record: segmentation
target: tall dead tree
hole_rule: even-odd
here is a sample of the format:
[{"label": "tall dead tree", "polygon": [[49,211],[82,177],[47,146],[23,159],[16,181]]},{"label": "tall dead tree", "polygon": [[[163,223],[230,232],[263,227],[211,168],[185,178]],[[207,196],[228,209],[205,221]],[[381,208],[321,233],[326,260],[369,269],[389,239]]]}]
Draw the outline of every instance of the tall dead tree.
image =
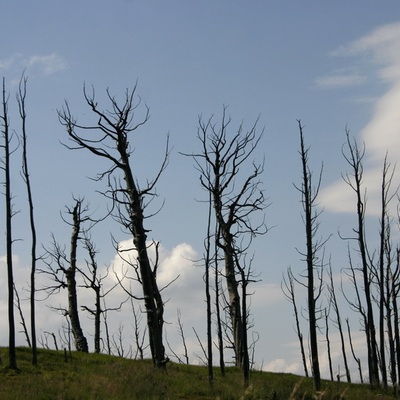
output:
[{"label": "tall dead tree", "polygon": [[137,253],[137,261],[145,308],[147,315],[147,321],[150,347],[153,361],[157,367],[164,368],[168,360],[165,355],[165,350],[163,342],[164,306],[156,278],[157,269],[152,267],[148,252],[147,233],[144,223],[145,217],[144,211],[149,202],[155,195],[154,191],[156,183],[167,165],[169,151],[168,145],[160,168],[156,176],[153,180],[146,183],[145,187],[141,188],[135,176],[131,162],[133,152],[130,146],[130,135],[149,120],[149,110],[147,106],[144,117],[136,123],[136,113],[141,102],[136,100],[136,84],[132,90],[127,90],[121,105],[107,89],[107,95],[111,105],[110,110],[102,111],[95,99],[94,88],[90,96],[84,87],[84,96],[87,104],[92,111],[96,120],[92,125],[83,125],[78,123],[72,115],[67,101],[63,109],[59,111],[59,120],[66,129],[68,135],[73,144],[67,147],[71,149],[83,149],[102,159],[109,164],[108,168],[97,176],[98,181],[106,177],[109,190],[104,194],[113,200],[116,220],[132,235],[134,248]]},{"label": "tall dead tree", "polygon": [[37,242],[36,227],[34,215],[34,205],[30,177],[27,152],[26,107],[26,89],[27,79],[24,75],[20,80],[17,99],[22,126],[21,131],[22,153],[22,174],[26,187],[28,200],[30,228],[31,234],[31,262],[30,285],[30,310],[31,332],[32,356],[32,364],[37,366],[37,350],[36,327],[36,310],[35,297],[36,291],[35,282],[37,255]]},{"label": "tall dead tree", "polygon": [[373,306],[373,300],[371,287],[373,280],[373,275],[369,259],[365,233],[366,194],[362,187],[363,175],[363,159],[365,152],[365,148],[360,148],[355,140],[351,140],[348,130],[346,133],[346,143],[343,148],[342,152],[345,159],[351,168],[352,172],[343,176],[344,180],[353,191],[356,197],[356,204],[357,226],[354,230],[356,237],[354,238],[358,244],[358,250],[361,260],[361,266],[363,289],[365,301],[365,329],[367,350],[369,377],[369,381],[372,386],[379,386],[379,375],[378,354]]},{"label": "tall dead tree", "polygon": [[8,294],[8,315],[9,337],[9,367],[12,369],[17,369],[16,349],[15,340],[15,327],[14,304],[14,282],[13,271],[12,248],[13,244],[12,229],[12,218],[14,214],[12,207],[11,178],[11,155],[13,151],[11,148],[12,135],[10,129],[8,107],[8,99],[9,97],[6,92],[5,80],[3,77],[2,94],[2,113],[0,117],[2,124],[2,129],[3,143],[1,146],[4,151],[4,157],[2,161],[2,166],[5,176],[4,181],[6,213],[5,212],[6,232],[6,248],[7,270]]},{"label": "tall dead tree", "polygon": [[306,233],[306,252],[300,252],[306,262],[306,283],[303,283],[307,290],[307,297],[309,330],[312,373],[315,391],[319,391],[321,387],[321,381],[318,350],[318,339],[317,334],[318,322],[320,310],[317,303],[321,295],[323,282],[322,278],[323,268],[323,259],[319,258],[318,254],[323,248],[326,241],[316,238],[319,226],[318,218],[321,212],[316,209],[317,201],[322,175],[322,167],[320,172],[316,186],[313,186],[312,173],[309,167],[309,148],[305,147],[304,141],[303,128],[299,119],[298,124],[300,136],[300,148],[299,152],[301,160],[302,174],[302,182],[300,186],[295,185],[296,189],[300,192],[304,215],[303,219]]},{"label": "tall dead tree", "polygon": [[390,194],[392,179],[393,179],[394,169],[391,169],[386,156],[384,160],[382,172],[381,198],[380,237],[380,242],[378,266],[374,270],[376,278],[378,290],[379,316],[379,358],[382,381],[382,385],[386,389],[388,385],[386,358],[386,338],[388,331],[386,331],[387,326],[386,322],[391,323],[386,320],[387,312],[387,307],[385,306],[388,302],[386,286],[389,278],[385,275],[389,272],[387,263],[390,264],[391,255],[388,252],[390,245],[390,221],[388,208],[390,202],[394,196]]},{"label": "tall dead tree", "polygon": [[245,372],[248,368],[248,347],[244,333],[247,328],[247,310],[243,316],[241,293],[241,288],[245,288],[249,282],[249,277],[246,273],[242,274],[238,262],[245,254],[255,236],[266,233],[267,229],[263,217],[259,223],[255,223],[256,212],[262,212],[266,207],[264,195],[260,187],[261,183],[259,179],[263,171],[263,164],[250,163],[251,172],[247,174],[243,169],[257,147],[262,135],[257,133],[257,120],[248,131],[244,132],[242,124],[233,135],[228,134],[231,118],[226,115],[226,107],[224,107],[220,126],[215,123],[212,115],[206,122],[200,116],[197,136],[201,145],[201,153],[184,154],[195,159],[197,169],[200,173],[200,182],[204,189],[211,195],[217,229],[217,244],[223,255],[225,269],[224,273],[228,295],[229,314],[233,338],[233,347],[236,365],[241,367]]}]

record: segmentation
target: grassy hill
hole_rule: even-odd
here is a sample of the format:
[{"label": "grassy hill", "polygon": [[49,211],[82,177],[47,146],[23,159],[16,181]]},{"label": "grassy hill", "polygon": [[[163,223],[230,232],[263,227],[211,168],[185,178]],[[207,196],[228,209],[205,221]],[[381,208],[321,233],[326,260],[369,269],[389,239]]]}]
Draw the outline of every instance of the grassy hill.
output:
[{"label": "grassy hill", "polygon": [[241,373],[237,368],[228,368],[225,377],[221,377],[217,368],[215,372],[215,381],[213,389],[209,387],[206,367],[169,363],[166,372],[156,370],[149,360],[131,360],[99,354],[85,354],[74,352],[65,359],[63,351],[39,350],[39,365],[33,368],[30,363],[31,357],[29,348],[17,348],[17,358],[19,371],[12,371],[7,368],[8,360],[8,348],[0,348],[0,400],[55,399],[59,400],[72,399],[95,399],[114,400],[118,399],[157,400],[166,399],[177,400],[190,399],[197,400],[218,399],[223,400],[244,399],[285,400],[310,399],[387,400],[395,398],[380,391],[370,391],[369,386],[343,383],[323,382],[323,393],[315,395],[312,391],[312,381],[295,375],[252,371],[250,388],[243,389]]}]

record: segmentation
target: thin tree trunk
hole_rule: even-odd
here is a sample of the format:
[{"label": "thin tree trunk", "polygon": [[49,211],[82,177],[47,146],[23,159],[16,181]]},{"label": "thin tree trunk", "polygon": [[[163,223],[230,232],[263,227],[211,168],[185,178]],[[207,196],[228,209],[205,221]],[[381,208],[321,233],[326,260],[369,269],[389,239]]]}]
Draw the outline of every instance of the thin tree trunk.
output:
[{"label": "thin tree trunk", "polygon": [[357,364],[360,378],[360,382],[363,383],[363,379],[362,370],[360,359],[356,356],[353,345],[352,340],[350,327],[348,317],[346,320],[348,334],[350,347],[353,357]]},{"label": "thin tree trunk", "polygon": [[318,190],[314,194],[312,193],[311,178],[310,172],[308,168],[308,152],[304,145],[304,140],[302,128],[300,121],[298,121],[300,136],[300,151],[302,166],[302,176],[303,180],[301,194],[302,192],[302,200],[304,211],[304,220],[306,232],[306,248],[307,278],[307,298],[308,310],[309,332],[310,339],[311,361],[314,385],[315,390],[319,391],[321,387],[321,382],[318,351],[317,322],[316,314],[317,312],[316,305],[316,300],[314,276],[316,267],[315,263],[316,257],[316,245],[313,241],[315,234],[315,216],[313,216],[313,206]]},{"label": "thin tree trunk", "polygon": [[4,185],[5,187],[6,219],[6,247],[7,269],[8,293],[8,314],[9,336],[9,367],[12,369],[17,369],[15,338],[15,327],[14,304],[14,282],[13,271],[12,248],[13,241],[12,236],[12,215],[13,217],[12,206],[11,181],[10,174],[10,158],[11,154],[10,147],[10,136],[8,114],[8,99],[6,95],[5,80],[3,77],[3,86],[2,97],[3,113],[2,117],[3,123],[4,155],[4,162],[3,167],[5,175]]},{"label": "thin tree trunk", "polygon": [[341,343],[341,348],[345,369],[348,384],[351,383],[351,377],[350,370],[348,364],[344,337],[341,318],[340,316],[339,307],[337,301],[336,295],[331,266],[330,266],[328,270],[328,274],[330,279],[330,285],[328,289],[330,293],[330,301],[336,316],[336,325],[338,329],[340,337]]},{"label": "thin tree trunk", "polygon": [[215,250],[215,305],[216,309],[217,327],[218,346],[219,354],[219,363],[221,375],[225,377],[225,371],[224,350],[223,336],[222,325],[220,305],[220,283],[219,279],[218,260],[218,255]]},{"label": "thin tree trunk", "polygon": [[22,148],[23,152],[22,173],[26,185],[29,208],[29,217],[31,233],[31,263],[30,286],[30,308],[31,330],[32,354],[32,364],[37,366],[37,350],[36,327],[35,295],[36,290],[35,285],[36,263],[37,260],[36,249],[37,240],[36,229],[34,214],[34,206],[31,185],[28,165],[27,152],[26,118],[25,102],[26,94],[26,86],[27,78],[22,77],[19,86],[19,91],[17,96],[19,107],[19,111],[22,122]]},{"label": "thin tree trunk", "polygon": [[332,364],[331,351],[329,335],[329,324],[328,320],[329,318],[329,314],[328,314],[325,309],[325,323],[326,325],[325,336],[327,344],[327,352],[329,369],[331,381],[334,381],[333,371]]},{"label": "thin tree trunk", "polygon": [[211,306],[210,283],[210,277],[211,259],[210,255],[211,249],[211,232],[212,198],[211,193],[209,193],[207,232],[207,236],[205,244],[206,248],[205,263],[205,288],[206,300],[207,334],[207,349],[208,375],[209,383],[212,387],[214,381],[213,368],[213,362],[212,339],[212,313]]},{"label": "thin tree trunk", "polygon": [[242,359],[242,366],[244,383],[244,387],[249,387],[250,371],[248,345],[247,335],[248,331],[247,316],[248,313],[247,308],[247,278],[245,275],[245,271],[241,268],[242,282],[242,319],[243,317],[242,324],[242,350],[243,354]]},{"label": "thin tree trunk", "polygon": [[368,262],[368,254],[365,236],[365,204],[362,193],[362,181],[363,171],[362,160],[364,152],[359,149],[356,143],[352,144],[348,132],[346,132],[348,149],[350,155],[345,157],[347,161],[353,170],[353,180],[348,177],[345,180],[354,191],[357,199],[357,229],[355,229],[357,236],[363,279],[363,287],[365,296],[366,310],[365,331],[366,335],[369,379],[370,384],[374,387],[379,385],[379,374],[377,348],[376,335],[371,288],[370,266]]}]

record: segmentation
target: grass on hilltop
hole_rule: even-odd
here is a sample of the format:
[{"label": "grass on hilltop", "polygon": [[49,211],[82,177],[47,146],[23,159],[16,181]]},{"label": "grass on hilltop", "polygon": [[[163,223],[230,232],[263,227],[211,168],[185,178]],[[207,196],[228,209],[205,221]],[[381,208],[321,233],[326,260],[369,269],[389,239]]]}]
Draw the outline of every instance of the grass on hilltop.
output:
[{"label": "grass on hilltop", "polygon": [[114,400],[121,399],[154,400],[169,399],[173,400],[184,399],[204,400],[211,399],[230,400],[239,399],[248,400],[259,399],[270,400],[325,399],[371,400],[375,399],[386,400],[395,398],[379,391],[373,391],[366,385],[339,383],[324,381],[322,392],[318,394],[313,393],[311,379],[289,374],[253,371],[251,375],[250,386],[244,390],[240,369],[234,368],[227,368],[225,377],[221,377],[217,368],[215,370],[215,380],[213,388],[209,386],[206,367],[169,363],[166,372],[155,369],[150,360],[133,360],[100,354],[86,354],[75,352],[68,354],[66,361],[63,351],[39,350],[38,367],[33,367],[30,362],[31,353],[29,348],[17,348],[18,372],[8,369],[8,348],[0,348],[0,400],[51,399],[63,400],[70,399],[95,399]]}]

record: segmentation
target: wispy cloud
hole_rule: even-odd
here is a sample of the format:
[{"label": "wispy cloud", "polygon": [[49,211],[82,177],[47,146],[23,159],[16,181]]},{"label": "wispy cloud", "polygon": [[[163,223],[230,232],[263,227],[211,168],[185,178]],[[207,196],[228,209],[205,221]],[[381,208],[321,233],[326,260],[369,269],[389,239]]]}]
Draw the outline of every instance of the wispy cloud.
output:
[{"label": "wispy cloud", "polygon": [[[362,62],[368,67],[374,67],[374,81],[385,83],[386,89],[382,94],[373,100],[372,111],[370,119],[361,131],[359,142],[365,144],[364,173],[364,184],[368,191],[368,204],[367,213],[371,215],[378,215],[380,206],[379,194],[383,160],[387,152],[389,161],[393,164],[400,162],[398,151],[400,147],[400,114],[398,110],[400,102],[400,22],[379,27],[363,37],[345,45],[334,51],[331,55],[345,57],[349,56],[356,57],[358,63]],[[335,212],[354,212],[354,199],[351,190],[343,180],[338,180],[322,190],[320,199],[326,209]]]},{"label": "wispy cloud", "polygon": [[315,79],[314,83],[316,88],[321,89],[330,89],[350,87],[359,86],[363,84],[366,80],[366,77],[356,72],[347,73],[345,72],[339,72],[331,75],[328,75]]},{"label": "wispy cloud", "polygon": [[21,54],[17,53],[16,53],[11,56],[7,58],[0,60],[0,70],[8,70],[14,66],[20,63],[22,58],[23,58]]},{"label": "wispy cloud", "polygon": [[27,64],[27,68],[37,68],[46,75],[50,75],[56,72],[68,69],[68,65],[66,61],[61,57],[55,53],[50,54],[42,56],[36,55],[29,57]]},{"label": "wispy cloud", "polygon": [[17,70],[19,74],[21,70],[25,69],[29,72],[39,73],[45,75],[51,75],[57,72],[65,70],[69,68],[67,61],[61,56],[56,53],[53,53],[45,55],[38,55],[24,56],[20,53],[16,53],[8,57],[0,60],[0,70],[8,71]]}]

